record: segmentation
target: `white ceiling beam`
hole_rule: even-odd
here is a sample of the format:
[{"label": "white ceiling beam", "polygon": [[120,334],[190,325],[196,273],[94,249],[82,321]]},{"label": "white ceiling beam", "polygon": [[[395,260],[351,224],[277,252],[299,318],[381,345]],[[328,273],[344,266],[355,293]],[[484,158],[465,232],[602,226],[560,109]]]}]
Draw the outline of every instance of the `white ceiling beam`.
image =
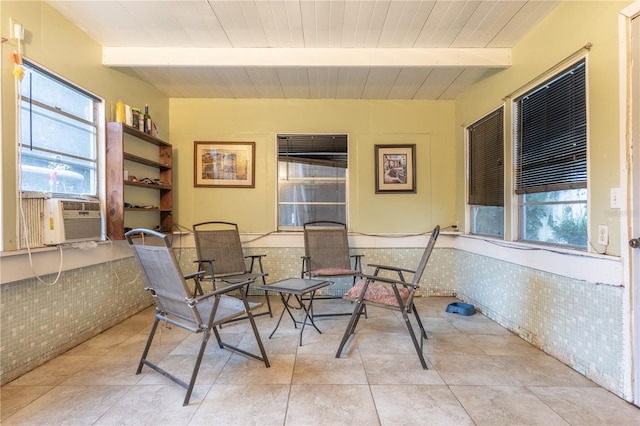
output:
[{"label": "white ceiling beam", "polygon": [[114,67],[199,67],[330,67],[475,67],[506,68],[511,65],[511,49],[507,48],[186,48],[122,47],[103,47],[103,65]]}]

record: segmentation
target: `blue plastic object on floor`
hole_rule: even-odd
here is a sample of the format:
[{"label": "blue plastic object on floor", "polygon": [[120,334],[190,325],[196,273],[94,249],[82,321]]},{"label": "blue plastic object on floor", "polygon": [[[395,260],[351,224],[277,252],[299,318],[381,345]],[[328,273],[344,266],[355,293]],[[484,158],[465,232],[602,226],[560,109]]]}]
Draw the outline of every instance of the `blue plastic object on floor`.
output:
[{"label": "blue plastic object on floor", "polygon": [[471,304],[464,303],[460,302],[455,302],[448,305],[445,312],[452,313],[457,313],[464,316],[470,316],[475,314],[475,307]]}]

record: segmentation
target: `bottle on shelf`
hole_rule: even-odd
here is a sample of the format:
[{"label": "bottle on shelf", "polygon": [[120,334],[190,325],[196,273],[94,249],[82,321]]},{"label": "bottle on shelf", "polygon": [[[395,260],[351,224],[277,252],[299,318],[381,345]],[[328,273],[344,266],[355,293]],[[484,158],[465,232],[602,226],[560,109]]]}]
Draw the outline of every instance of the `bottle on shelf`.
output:
[{"label": "bottle on shelf", "polygon": [[149,108],[147,104],[145,104],[144,111],[144,115],[143,120],[144,118],[144,133],[151,134],[152,124],[151,116],[150,116],[149,112]]},{"label": "bottle on shelf", "polygon": [[136,129],[137,130],[142,130],[141,126],[140,125],[141,121],[141,117],[142,115],[139,108],[132,108],[132,127]]},{"label": "bottle on shelf", "polygon": [[115,121],[118,122],[125,122],[125,104],[119,98],[116,102],[115,107]]}]

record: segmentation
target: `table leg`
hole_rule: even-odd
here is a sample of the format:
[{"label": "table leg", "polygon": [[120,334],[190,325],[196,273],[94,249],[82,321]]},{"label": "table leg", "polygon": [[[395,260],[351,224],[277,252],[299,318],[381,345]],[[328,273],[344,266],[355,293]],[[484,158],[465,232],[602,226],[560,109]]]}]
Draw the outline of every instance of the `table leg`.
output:
[{"label": "table leg", "polygon": [[309,302],[309,308],[305,307],[303,302],[301,296],[300,297],[296,295],[296,298],[298,301],[305,314],[300,333],[299,345],[302,346],[302,339],[304,328],[307,322],[307,319],[309,319],[311,324],[318,332],[318,333],[322,334],[321,330],[317,327],[314,321],[312,316],[310,314],[313,308],[313,302],[315,294],[315,290],[310,293]]},{"label": "table leg", "polygon": [[286,299],[284,294],[280,292],[279,294],[283,305],[283,309],[281,312],[277,322],[272,332],[269,336],[270,340],[278,328],[285,312],[286,311],[292,320],[296,329],[297,327],[296,320],[290,310],[289,300],[292,294],[288,294]]}]

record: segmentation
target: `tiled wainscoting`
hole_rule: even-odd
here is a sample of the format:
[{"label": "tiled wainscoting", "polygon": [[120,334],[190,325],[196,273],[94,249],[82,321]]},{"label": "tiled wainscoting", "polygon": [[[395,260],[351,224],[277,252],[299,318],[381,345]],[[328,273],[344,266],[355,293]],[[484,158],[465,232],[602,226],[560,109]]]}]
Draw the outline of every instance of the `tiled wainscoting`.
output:
[{"label": "tiled wainscoting", "polygon": [[[575,280],[452,248],[435,248],[420,291],[423,296],[444,296],[457,295],[459,299],[472,303],[482,312],[497,322],[617,395],[623,394],[623,296],[621,288]],[[150,305],[151,301],[132,257],[65,272],[54,286],[46,286],[34,278],[0,285],[2,315],[1,372],[3,385]],[[248,248],[246,254],[265,254],[263,261],[269,282],[300,275],[303,248]],[[413,248],[391,249],[354,249],[363,256],[364,272],[371,272],[367,264],[383,264],[416,267],[423,249]],[[174,247],[184,273],[196,270],[194,247]],[[331,294],[341,294],[349,284],[349,280],[343,280],[327,288]],[[50,282],[55,276],[49,275],[43,278]]]},{"label": "tiled wainscoting", "polygon": [[35,278],[22,280],[0,286],[0,309],[2,316],[0,327],[1,379],[2,385],[12,380],[135,314],[153,302],[144,288],[143,280],[132,257],[106,263],[63,272],[55,283],[56,274],[40,277],[45,283]]},{"label": "tiled wainscoting", "polygon": [[473,304],[486,315],[532,344],[558,359],[620,397],[623,393],[623,288],[573,279],[525,267],[456,249],[456,289],[458,298]]}]

